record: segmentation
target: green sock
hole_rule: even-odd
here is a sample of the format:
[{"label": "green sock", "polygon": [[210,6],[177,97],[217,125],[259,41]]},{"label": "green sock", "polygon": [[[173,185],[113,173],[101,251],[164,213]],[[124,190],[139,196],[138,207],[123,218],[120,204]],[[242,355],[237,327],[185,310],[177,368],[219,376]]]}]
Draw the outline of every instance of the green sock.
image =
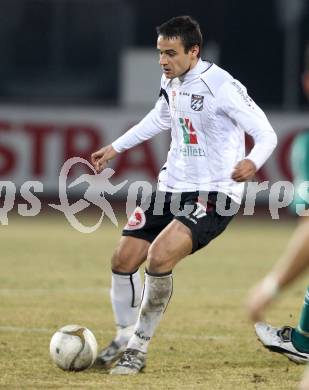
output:
[{"label": "green sock", "polygon": [[291,337],[293,345],[300,351],[305,352],[309,352],[309,288],[308,288],[304,299],[304,303],[302,309],[299,322],[297,328],[293,329]]}]

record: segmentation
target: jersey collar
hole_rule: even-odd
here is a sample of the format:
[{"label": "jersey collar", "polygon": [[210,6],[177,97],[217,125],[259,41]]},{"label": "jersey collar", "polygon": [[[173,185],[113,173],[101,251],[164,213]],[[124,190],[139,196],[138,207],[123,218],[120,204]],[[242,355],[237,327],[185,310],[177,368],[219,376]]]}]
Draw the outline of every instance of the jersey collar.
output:
[{"label": "jersey collar", "polygon": [[182,76],[178,77],[181,82],[187,82],[192,80],[202,73],[206,71],[211,65],[209,62],[199,59],[195,66]]}]

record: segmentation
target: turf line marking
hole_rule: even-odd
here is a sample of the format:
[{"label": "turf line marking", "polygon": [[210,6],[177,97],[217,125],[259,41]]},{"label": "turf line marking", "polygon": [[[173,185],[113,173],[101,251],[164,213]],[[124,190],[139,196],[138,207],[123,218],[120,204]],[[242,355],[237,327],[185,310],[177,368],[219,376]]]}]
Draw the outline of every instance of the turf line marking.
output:
[{"label": "turf line marking", "polygon": [[24,294],[28,294],[41,295],[48,294],[71,293],[104,293],[109,291],[109,288],[95,288],[91,287],[79,288],[63,288],[59,287],[61,288],[28,288],[30,289],[24,288],[19,289],[14,288],[10,289],[11,288],[4,288],[0,289],[0,295],[7,296],[17,295]]},{"label": "turf line marking", "polygon": [[[166,333],[162,334],[159,334],[158,337],[166,339],[177,339],[200,340],[231,340],[234,338],[230,336],[212,335],[194,335],[179,333],[180,334],[174,333]],[[45,328],[32,328],[12,326],[0,326],[0,331],[6,332],[27,333],[44,333],[52,335],[57,329]],[[110,331],[109,332],[101,330],[94,332],[97,334],[102,334],[111,336],[115,333]]]}]

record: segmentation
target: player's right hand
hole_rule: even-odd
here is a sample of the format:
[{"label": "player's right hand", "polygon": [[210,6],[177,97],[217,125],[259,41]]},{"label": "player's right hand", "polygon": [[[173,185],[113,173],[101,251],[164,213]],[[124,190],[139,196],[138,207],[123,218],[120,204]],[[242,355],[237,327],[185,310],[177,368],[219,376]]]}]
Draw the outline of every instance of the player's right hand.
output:
[{"label": "player's right hand", "polygon": [[108,145],[93,153],[92,152],[91,159],[92,165],[93,165],[97,173],[100,173],[107,165],[109,160],[113,159],[117,154],[116,150],[111,146],[113,145]]}]

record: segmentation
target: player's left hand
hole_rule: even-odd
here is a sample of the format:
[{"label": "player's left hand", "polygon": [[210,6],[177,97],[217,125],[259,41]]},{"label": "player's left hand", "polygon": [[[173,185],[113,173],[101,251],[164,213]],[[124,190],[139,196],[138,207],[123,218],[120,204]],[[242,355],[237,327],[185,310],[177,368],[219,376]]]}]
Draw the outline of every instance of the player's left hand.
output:
[{"label": "player's left hand", "polygon": [[236,165],[232,174],[231,178],[237,182],[243,182],[249,180],[253,178],[257,170],[255,165],[252,160],[247,159],[243,159]]}]

